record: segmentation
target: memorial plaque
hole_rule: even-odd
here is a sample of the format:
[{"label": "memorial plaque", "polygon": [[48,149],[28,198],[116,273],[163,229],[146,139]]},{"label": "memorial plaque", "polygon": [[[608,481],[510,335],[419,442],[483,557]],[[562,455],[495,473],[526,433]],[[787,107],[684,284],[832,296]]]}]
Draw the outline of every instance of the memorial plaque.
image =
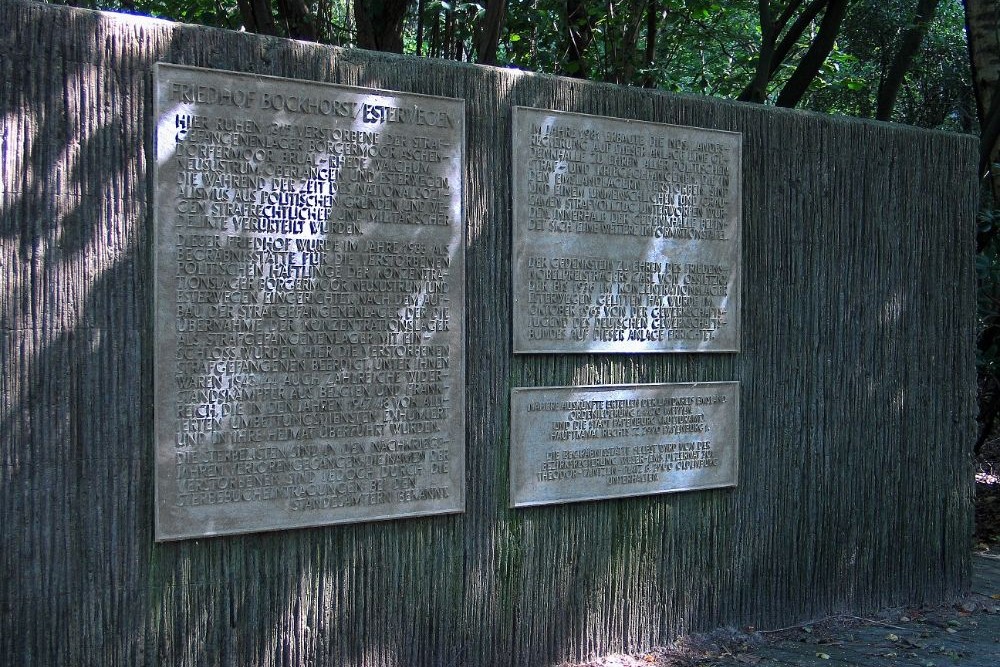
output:
[{"label": "memorial plaque", "polygon": [[464,509],[464,253],[462,199],[464,101],[158,64],[155,73],[155,277],[154,368],[156,539],[162,540],[456,512]]},{"label": "memorial plaque", "polygon": [[518,507],[735,486],[737,482],[739,439],[739,384],[735,382],[623,385],[592,387],[514,388],[511,400],[510,506]]},{"label": "memorial plaque", "polygon": [[741,134],[519,107],[513,111],[513,345],[515,353],[624,352],[713,352],[740,350],[741,182]]}]

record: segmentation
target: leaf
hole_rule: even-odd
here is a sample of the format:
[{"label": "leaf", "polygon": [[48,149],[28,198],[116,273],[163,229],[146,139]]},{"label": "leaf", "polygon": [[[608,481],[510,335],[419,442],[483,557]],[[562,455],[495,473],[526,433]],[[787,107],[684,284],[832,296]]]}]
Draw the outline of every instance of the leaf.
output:
[{"label": "leaf", "polygon": [[521,36],[519,34],[515,33],[509,35],[509,41],[513,43],[521,40]]},{"label": "leaf", "polygon": [[824,660],[828,660],[830,659],[830,655],[826,653],[816,653],[816,657],[817,657]]}]

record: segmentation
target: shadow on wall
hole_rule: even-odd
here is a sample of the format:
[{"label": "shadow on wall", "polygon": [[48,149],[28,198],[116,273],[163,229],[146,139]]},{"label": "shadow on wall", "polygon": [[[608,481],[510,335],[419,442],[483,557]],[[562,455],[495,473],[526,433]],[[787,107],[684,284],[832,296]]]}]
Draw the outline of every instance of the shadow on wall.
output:
[{"label": "shadow on wall", "polygon": [[[34,66],[21,69],[5,54],[2,69],[11,71],[0,104],[4,153],[0,229],[4,282],[0,313],[3,341],[2,460],[0,558],[9,575],[0,582],[3,622],[0,653],[46,663],[89,664],[99,654],[103,664],[409,665],[459,663],[462,549],[456,542],[460,518],[436,518],[162,544],[152,542],[151,297],[151,163],[152,64],[161,59],[204,65],[192,44],[198,31],[157,22],[122,20],[89,12],[22,5],[2,10],[50,27],[44,37],[7,20],[2,42]],[[217,40],[238,42],[229,68],[237,69],[242,50],[261,48],[257,37],[215,32]],[[271,40],[262,48],[295,52],[295,44]],[[314,60],[329,53],[315,48]]]},{"label": "shadow on wall", "polygon": [[[4,382],[0,549],[9,577],[3,579],[3,654],[81,665],[100,655],[107,664],[354,664],[377,665],[459,664],[470,651],[501,665],[515,645],[518,659],[578,657],[616,647],[596,635],[605,608],[634,643],[647,637],[646,618],[629,610],[636,595],[683,613],[675,594],[648,590],[667,540],[661,527],[674,521],[676,500],[630,500],[516,513],[506,509],[504,426],[510,385],[509,324],[486,294],[508,296],[509,251],[506,207],[479,208],[510,158],[491,156],[493,173],[477,166],[470,192],[470,275],[487,275],[488,284],[470,281],[475,320],[499,329],[502,353],[469,373],[476,422],[468,427],[493,446],[469,451],[470,478],[491,480],[488,485],[471,485],[468,518],[420,519],[160,544],[152,542],[151,300],[151,163],[152,65],[159,59],[240,69],[240,61],[258,64],[302,49],[290,43],[210,31],[221,42],[235,42],[234,55],[222,57],[202,32],[155,22],[134,24],[94,13],[33,6],[21,15],[50,23],[50,34],[37,38],[10,20],[3,40],[35,65],[11,70],[0,104],[5,146],[0,228],[5,266],[2,319]],[[368,81],[368,85],[405,90],[408,71]],[[87,48],[98,43],[115,56],[113,69]],[[461,87],[465,70],[455,70],[453,86],[438,84],[443,95]],[[489,527],[476,536],[460,532],[466,520]],[[462,620],[469,613],[495,628],[469,627]],[[616,364],[604,358],[600,377],[616,372]],[[351,60],[334,77],[356,77]],[[264,66],[287,75],[296,63]],[[577,357],[578,370],[592,365],[589,358]],[[496,331],[470,335],[497,339]]]},{"label": "shadow on wall", "polygon": [[[821,139],[836,121],[767,113],[755,108],[666,96],[650,107],[644,92],[626,91],[617,103],[592,84],[358,52],[14,1],[0,5],[0,171],[0,336],[0,568],[0,654],[45,664],[155,664],[360,665],[517,664],[582,658],[721,622],[780,617],[877,599],[868,590],[893,573],[884,596],[894,600],[952,587],[963,561],[948,549],[969,502],[961,493],[953,424],[969,420],[971,401],[937,405],[935,360],[947,355],[961,376],[962,354],[940,346],[963,322],[929,302],[964,235],[927,241],[920,230],[934,204],[907,201],[898,209],[845,209],[850,161]],[[509,156],[505,149],[467,156],[467,514],[158,544],[152,538],[151,297],[151,68],[157,60],[467,98],[468,146],[510,146],[510,103],[692,124],[744,127],[746,144],[762,153],[780,131],[783,152],[767,176],[745,171],[744,300],[744,354],[641,359],[608,355],[510,355]],[[736,489],[511,511],[507,507],[509,389],[513,386],[673,381],[741,379],[744,397],[741,485]],[[857,200],[880,202],[892,199],[873,159]],[[901,174],[910,187],[932,191],[924,175]],[[836,130],[859,146],[872,140],[864,124],[856,135]],[[832,193],[821,207],[804,193]],[[924,412],[933,414],[936,432],[926,432]],[[956,497],[931,503],[943,486]],[[927,267],[908,261],[921,248]],[[923,508],[911,524],[909,502]]]},{"label": "shadow on wall", "polygon": [[[4,376],[0,420],[0,551],[5,575],[0,586],[4,620],[0,654],[31,659],[83,664],[99,651],[113,664],[141,663],[141,627],[146,608],[140,587],[145,580],[149,506],[145,493],[150,475],[145,414],[144,359],[141,334],[146,318],[143,218],[146,212],[142,127],[126,119],[142,114],[141,90],[138,103],[128,81],[76,59],[71,45],[52,51],[12,20],[4,22],[4,92],[0,97],[0,134],[3,140],[0,240],[3,286],[0,314]],[[90,12],[59,13],[57,19],[70,34],[96,37],[102,19]],[[49,14],[47,9],[29,8],[23,14]]]}]

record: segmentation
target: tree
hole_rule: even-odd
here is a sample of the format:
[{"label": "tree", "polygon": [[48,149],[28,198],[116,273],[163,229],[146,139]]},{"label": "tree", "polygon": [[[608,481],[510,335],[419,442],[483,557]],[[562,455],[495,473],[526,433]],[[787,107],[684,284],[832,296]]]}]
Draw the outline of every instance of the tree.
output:
[{"label": "tree", "polygon": [[828,0],[818,32],[789,79],[779,94],[776,102],[778,106],[795,107],[805,94],[809,86],[818,74],[824,62],[833,49],[835,40],[848,7],[849,0]]},{"label": "tree", "polygon": [[[802,35],[826,4],[826,0],[814,0],[803,8],[801,0],[791,0],[780,12],[776,12],[768,0],[759,0],[758,11],[761,34],[761,44],[753,78],[739,96],[739,100],[761,103],[765,101],[767,94],[767,87]],[[802,9],[797,18],[790,26],[789,22],[800,8]]]},{"label": "tree", "polygon": [[1000,9],[995,2],[980,0],[966,0],[966,20],[972,79],[981,131],[980,142],[979,173],[983,179],[985,199],[988,204],[977,234],[977,250],[980,254],[978,266],[981,329],[977,342],[979,354],[978,364],[980,392],[979,433],[976,444],[977,453],[991,435],[1000,410],[1000,383],[997,376],[1000,371],[1000,351],[997,344],[1000,339],[1000,314],[996,311],[1000,299],[1000,271],[997,260],[1000,254],[996,208],[1000,202],[1000,170],[996,167],[1000,151],[1000,96],[997,91],[1000,80]]},{"label": "tree", "polygon": [[495,65],[497,61],[497,50],[506,11],[506,0],[486,0],[485,17],[479,27],[476,42],[476,61],[480,64]]},{"label": "tree", "polygon": [[1000,2],[989,0],[945,0],[727,0],[609,0],[589,2],[582,0],[121,0],[49,0],[96,9],[123,9],[182,21],[340,45],[477,62],[674,91],[710,95],[964,131],[981,130],[979,167],[987,204],[977,236],[981,305],[980,313],[981,445],[1000,415],[1000,167]]},{"label": "tree", "polygon": [[593,37],[593,29],[590,14],[586,0],[566,0],[567,46],[567,61],[566,70],[569,75],[580,78],[589,78],[589,69],[585,56]]},{"label": "tree", "polygon": [[403,52],[403,22],[410,5],[410,0],[353,0],[353,6],[357,28],[357,46],[361,48],[401,53]]},{"label": "tree", "polygon": [[278,33],[273,14],[273,10],[270,4],[269,0],[238,0],[238,4],[244,25],[249,32],[254,32],[260,34],[277,35]]},{"label": "tree", "polygon": [[[925,126],[973,127],[965,90],[967,65],[954,55],[965,50],[964,36],[953,20],[963,12],[957,0],[727,0],[605,0],[599,3],[576,0],[133,0],[51,0],[148,13],[162,17],[326,43],[507,66],[612,82],[913,123]],[[970,12],[991,10],[991,2],[970,0]]]},{"label": "tree", "polygon": [[877,95],[876,120],[889,120],[906,74],[910,69],[914,59],[934,18],[940,0],[919,0],[911,23],[903,30],[895,56],[889,69],[879,86]]},{"label": "tree", "polygon": [[[984,0],[966,0],[966,18],[972,79],[981,131],[979,173],[984,177],[989,177],[990,191],[994,205],[1000,202],[1000,173],[991,167],[998,161],[1000,150],[1000,106],[997,102],[998,84],[1000,80],[1000,7],[997,3]],[[990,229],[981,234],[977,243],[979,251],[983,249],[996,232]]]}]

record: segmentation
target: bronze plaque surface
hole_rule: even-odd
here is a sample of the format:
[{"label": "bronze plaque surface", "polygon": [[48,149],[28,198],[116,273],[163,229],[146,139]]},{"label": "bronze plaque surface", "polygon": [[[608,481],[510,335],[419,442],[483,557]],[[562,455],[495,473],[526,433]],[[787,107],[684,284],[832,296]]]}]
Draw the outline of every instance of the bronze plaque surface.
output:
[{"label": "bronze plaque surface", "polygon": [[158,64],[155,73],[155,277],[154,368],[156,539],[164,540],[463,511],[464,505],[464,255],[462,199],[464,101]]},{"label": "bronze plaque surface", "polygon": [[733,486],[737,483],[739,440],[739,386],[738,382],[688,383],[571,387],[515,388],[512,392],[511,405],[510,506],[515,507],[561,503]]},{"label": "bronze plaque surface", "polygon": [[740,343],[741,180],[741,135],[736,133],[518,107],[513,111],[513,344],[515,353],[572,352],[738,352]]}]

